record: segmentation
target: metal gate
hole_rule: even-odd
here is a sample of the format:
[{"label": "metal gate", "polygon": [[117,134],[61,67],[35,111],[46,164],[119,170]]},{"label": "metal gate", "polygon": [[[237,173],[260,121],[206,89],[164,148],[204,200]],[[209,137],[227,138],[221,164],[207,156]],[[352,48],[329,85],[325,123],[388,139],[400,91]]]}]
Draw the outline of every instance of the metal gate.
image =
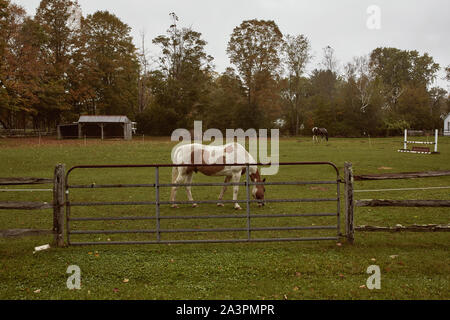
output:
[{"label": "metal gate", "polygon": [[[200,183],[182,184],[160,183],[160,168],[185,167],[194,165],[155,164],[147,165],[86,165],[72,167],[66,174],[66,229],[68,245],[112,245],[135,244],[161,244],[194,243],[250,242],[302,241],[325,240],[337,240],[341,237],[340,226],[340,206],[341,202],[340,187],[341,181],[338,168],[332,162],[287,162],[277,164],[283,166],[330,166],[335,170],[336,174],[333,178],[327,181],[293,181],[271,182],[251,182],[249,175],[249,164],[236,164],[232,166],[246,166],[245,182],[231,183]],[[239,202],[247,204],[244,214],[181,216],[171,215],[161,216],[161,206],[176,204],[216,204],[219,200],[181,201],[174,202],[161,200],[160,195],[161,188],[193,186],[205,187],[214,186],[234,186],[236,185],[245,187],[246,195],[245,200],[221,200],[220,203],[234,203]],[[293,202],[297,203],[314,202],[336,202],[336,210],[324,213],[262,214],[252,214],[250,204],[259,201],[251,199],[250,185],[282,185],[286,186],[305,185],[336,185],[336,197],[320,198],[265,199],[265,203]],[[69,177],[76,170],[91,169],[116,170],[121,168],[155,168],[155,182],[150,184],[109,184],[71,185]],[[70,199],[70,190],[75,189],[98,189],[101,188],[150,188],[155,190],[155,201],[76,202]],[[72,209],[78,207],[88,207],[92,206],[154,206],[154,215],[118,217],[86,217],[72,216]],[[165,229],[161,228],[161,220],[173,220],[200,219],[246,219],[246,228],[207,228]],[[154,229],[126,230],[74,230],[71,226],[71,222],[82,221],[116,221],[119,220],[154,220]],[[336,217],[336,224],[319,226],[296,226],[252,227],[252,220],[260,218],[307,217],[327,217]],[[71,239],[77,235],[96,234],[125,234],[128,233],[156,234],[156,240],[148,241],[92,241],[76,242]],[[188,239],[166,240],[161,238],[161,234],[172,233],[185,233],[196,232],[217,233],[238,231],[246,232],[246,237],[233,239]],[[289,232],[293,230],[334,230],[334,235],[313,237],[284,237],[256,238],[252,236],[252,232],[261,231],[280,231]],[[267,164],[255,164],[259,166],[269,165]]]}]

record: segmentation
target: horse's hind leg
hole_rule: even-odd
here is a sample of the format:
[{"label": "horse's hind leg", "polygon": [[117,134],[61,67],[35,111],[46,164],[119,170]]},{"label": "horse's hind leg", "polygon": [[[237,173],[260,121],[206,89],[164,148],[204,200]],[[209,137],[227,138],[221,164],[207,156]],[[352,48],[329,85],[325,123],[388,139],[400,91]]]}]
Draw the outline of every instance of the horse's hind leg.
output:
[{"label": "horse's hind leg", "polygon": [[[216,204],[218,205],[217,206],[223,207],[224,205],[225,204],[221,203],[222,200],[225,192],[226,192],[227,186],[223,186],[223,188],[219,196],[219,200],[220,202]],[[231,179],[231,176],[226,176],[225,179],[224,183],[229,183]]]},{"label": "horse's hind leg", "polygon": [[[172,184],[178,184],[182,182],[183,182],[184,179],[180,171],[177,167],[173,167],[172,170]],[[176,197],[177,187],[175,186],[173,186],[171,190],[171,192],[170,201],[174,202]],[[178,205],[176,204],[172,204],[171,207],[174,208],[178,208]]]},{"label": "horse's hind leg", "polygon": [[[186,186],[186,190],[188,199],[190,201],[194,201],[191,190],[191,186]],[[192,183],[193,173],[191,172],[188,176],[187,174],[186,180],[185,178],[186,184],[190,184]],[[193,203],[192,205],[194,208],[198,206],[196,203]]]}]

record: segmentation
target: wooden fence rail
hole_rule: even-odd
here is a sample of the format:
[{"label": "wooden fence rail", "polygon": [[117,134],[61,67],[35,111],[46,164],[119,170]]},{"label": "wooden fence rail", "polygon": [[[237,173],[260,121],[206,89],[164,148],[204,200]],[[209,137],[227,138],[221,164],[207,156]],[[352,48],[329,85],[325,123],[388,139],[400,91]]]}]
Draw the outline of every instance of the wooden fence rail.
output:
[{"label": "wooden fence rail", "polygon": [[0,202],[0,209],[5,210],[9,209],[14,210],[35,210],[48,209],[52,209],[53,207],[53,203],[41,202]]},{"label": "wooden fence rail", "polygon": [[0,178],[0,186],[5,185],[28,185],[45,184],[49,184],[53,183],[53,179],[39,178]]},{"label": "wooden fence rail", "polygon": [[358,200],[354,202],[357,207],[450,207],[450,200],[390,200],[375,199],[371,200]]},{"label": "wooden fence rail", "polygon": [[56,246],[60,247],[64,246],[63,234],[64,232],[64,200],[65,178],[65,164],[58,164],[55,168],[53,179],[41,178],[0,178],[0,186],[15,185],[27,185],[46,184],[53,183],[53,199],[52,203],[44,202],[13,202],[9,201],[5,202],[0,202],[0,210],[36,210],[53,209],[53,226],[52,230],[22,229],[0,230],[0,236],[5,237],[13,237],[48,234],[54,234],[54,239]]},{"label": "wooden fence rail", "polygon": [[407,226],[397,225],[393,227],[368,226],[362,225],[364,226],[359,226],[355,227],[355,231],[368,232],[366,231],[373,232],[400,232],[404,231],[413,232],[450,232],[450,225],[439,225],[433,224],[421,225],[413,224],[415,225]]},{"label": "wooden fence rail", "polygon": [[378,180],[401,179],[405,179],[420,178],[431,177],[450,176],[450,171],[447,170],[443,171],[435,171],[417,172],[395,173],[374,174],[358,175],[354,175],[354,181],[371,180]]},{"label": "wooden fence rail", "polygon": [[345,163],[345,169],[346,215],[346,236],[349,243],[354,243],[354,231],[377,232],[398,232],[402,231],[425,232],[450,231],[450,225],[438,225],[434,224],[405,226],[397,225],[393,227],[379,226],[354,226],[354,208],[357,207],[450,207],[450,200],[398,200],[382,199],[354,200],[353,181],[372,180],[405,179],[433,177],[450,176],[450,171],[436,171],[418,172],[396,173],[353,175],[352,163]]}]

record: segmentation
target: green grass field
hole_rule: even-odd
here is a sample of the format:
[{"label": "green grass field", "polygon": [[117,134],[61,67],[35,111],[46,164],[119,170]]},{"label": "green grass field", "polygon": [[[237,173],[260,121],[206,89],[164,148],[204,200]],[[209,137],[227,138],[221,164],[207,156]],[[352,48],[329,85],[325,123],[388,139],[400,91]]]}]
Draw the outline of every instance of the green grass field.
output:
[{"label": "green grass field", "polygon": [[[33,253],[34,247],[52,242],[52,236],[31,237],[16,239],[0,239],[0,299],[450,299],[450,233],[356,233],[354,246],[344,240],[303,242],[152,245],[90,246],[59,248]],[[83,164],[136,164],[169,163],[171,149],[175,144],[167,138],[149,138],[130,142],[89,140],[64,141],[29,139],[0,139],[0,177],[52,177],[56,163],[65,163],[67,168]],[[355,174],[439,170],[450,169],[450,138],[439,137],[439,155],[425,155],[398,153],[403,138],[357,139],[332,139],[327,143],[314,145],[309,137],[285,139],[280,140],[280,161],[331,161],[340,168],[342,177],[344,161],[352,161]],[[356,208],[356,225],[388,226],[418,224],[448,224],[450,219],[449,208]],[[154,169],[75,170],[70,176],[70,184],[153,183]],[[155,199],[155,191],[151,188],[71,190],[71,201],[145,201]],[[51,211],[0,211],[0,229],[26,228],[49,229],[53,226]],[[336,196],[336,187],[332,185],[308,186],[267,186],[266,199],[294,198],[324,198]],[[93,217],[154,215],[154,206],[104,206],[100,207],[72,207],[71,217]],[[331,180],[336,178],[332,167],[291,166],[281,168],[278,175],[267,177],[268,181]],[[261,209],[252,204],[252,214],[329,212],[336,211],[336,203],[270,203]],[[450,177],[420,179],[356,182],[355,189],[372,189],[450,186]],[[356,199],[450,199],[450,189],[356,193]],[[137,221],[109,221],[71,222],[71,230],[97,230],[154,229],[155,220]],[[245,227],[246,219],[162,220],[161,228],[216,228]],[[254,227],[296,225],[309,226],[336,225],[336,217],[252,219]],[[223,208],[204,204],[195,209],[185,205],[175,210],[163,205],[161,215],[236,214],[229,203]],[[73,235],[71,241],[155,240],[154,234]],[[163,234],[163,239],[225,239],[246,237],[246,232],[224,232],[220,233],[177,233]],[[0,193],[0,201],[51,201],[53,194],[40,192]],[[336,230],[307,230],[287,232],[253,232],[253,237],[296,236],[336,236]],[[381,290],[372,290],[362,287],[370,275],[365,272],[370,265],[379,265],[381,270]],[[81,270],[81,290],[68,290],[66,285],[68,265],[78,265]],[[193,187],[194,198],[198,200],[216,200],[220,187]],[[212,178],[196,175],[193,182],[222,182],[222,178]],[[160,181],[170,183],[170,170],[161,170]],[[187,200],[185,190],[180,188],[177,199]],[[162,190],[161,197],[168,200],[168,188]],[[241,188],[240,199],[244,199],[245,189]],[[224,196],[231,199],[231,189]]]}]

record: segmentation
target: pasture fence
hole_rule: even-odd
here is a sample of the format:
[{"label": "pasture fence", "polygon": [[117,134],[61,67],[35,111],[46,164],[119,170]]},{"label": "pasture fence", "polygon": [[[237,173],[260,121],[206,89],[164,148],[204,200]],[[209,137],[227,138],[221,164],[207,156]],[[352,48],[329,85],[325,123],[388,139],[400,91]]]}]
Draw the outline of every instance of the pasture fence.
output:
[{"label": "pasture fence", "polygon": [[443,188],[448,188],[450,187],[410,188],[386,189],[364,190],[354,190],[354,181],[374,180],[410,179],[432,177],[450,176],[450,171],[434,171],[420,172],[394,173],[359,175],[354,175],[351,163],[346,162],[344,171],[345,179],[345,185],[346,201],[345,205],[346,229],[346,236],[349,242],[353,244],[355,231],[364,231],[368,232],[375,231],[386,231],[391,232],[406,231],[425,232],[450,231],[450,225],[441,225],[437,224],[419,225],[415,224],[410,226],[397,225],[393,227],[379,226],[367,226],[369,225],[357,226],[354,225],[354,213],[355,207],[431,207],[435,208],[440,207],[450,207],[450,200],[400,200],[378,199],[374,199],[354,200],[354,193],[361,192],[374,192],[398,190],[406,189],[409,190],[417,190]]},{"label": "pasture fence", "polygon": [[32,129],[0,129],[0,137],[18,138],[27,137],[38,137],[51,136],[55,136],[56,134],[56,130],[49,130],[45,131]]},{"label": "pasture fence", "polygon": [[[150,244],[201,243],[248,242],[303,241],[330,240],[339,240],[341,236],[340,229],[340,182],[339,169],[332,162],[292,162],[290,163],[279,163],[280,166],[331,166],[335,171],[335,178],[327,181],[289,181],[267,182],[254,182],[250,180],[249,171],[249,164],[230,164],[230,166],[246,166],[245,182],[225,183],[205,183],[173,184],[161,183],[159,176],[161,168],[212,166],[221,166],[221,164],[198,165],[192,164],[175,165],[171,164],[133,165],[89,165],[72,167],[66,174],[66,221],[67,245],[95,245]],[[185,204],[217,204],[219,200],[179,201],[162,201],[160,195],[161,188],[180,187],[185,186],[202,187],[221,186],[245,186],[246,196],[244,200],[220,200],[221,203],[246,203],[246,214],[209,215],[187,216],[161,215],[160,207],[164,205]],[[251,198],[250,187],[256,185],[288,186],[303,185],[328,185],[336,185],[336,197],[320,198],[265,199],[265,203],[293,203],[336,202],[336,209],[332,212],[296,213],[252,214],[250,204],[260,202]],[[102,184],[76,185],[70,184],[70,175],[74,170],[93,169],[105,170],[112,169],[123,169],[125,168],[153,168],[155,172],[155,182],[150,184]],[[155,201],[114,201],[79,202],[70,200],[71,189],[103,189],[106,188],[155,188]],[[155,206],[155,214],[143,216],[97,217],[82,217],[73,215],[72,208],[79,207],[120,206],[150,206]],[[101,221],[131,220],[154,220],[154,229],[125,230],[79,230],[72,227],[72,222]],[[174,220],[188,220],[209,219],[246,219],[246,226],[239,228],[235,227],[219,228],[161,228],[161,221]],[[332,225],[304,226],[306,225],[257,227],[252,226],[252,219],[271,218],[301,218],[304,217],[336,217],[336,223]],[[120,241],[73,241],[72,237],[81,235],[116,234],[152,234],[156,235],[156,239],[139,241],[132,240]],[[246,237],[226,239],[162,239],[162,234],[185,233],[220,233],[222,232],[246,232]],[[296,236],[284,237],[259,238],[253,237],[253,232],[268,231],[294,231],[298,230],[334,230],[335,235],[303,237]],[[251,164],[259,166],[268,164]]]},{"label": "pasture fence", "polygon": [[59,164],[55,167],[53,179],[47,178],[26,178],[22,177],[16,178],[0,178],[0,186],[6,186],[10,188],[17,186],[32,185],[40,185],[53,184],[53,189],[12,189],[0,188],[0,192],[16,193],[25,192],[53,192],[53,199],[51,203],[46,202],[14,201],[6,201],[0,202],[0,210],[13,210],[17,213],[17,210],[30,210],[35,211],[53,209],[53,226],[52,230],[34,229],[16,229],[0,230],[0,236],[5,237],[14,237],[49,234],[54,234],[54,241],[56,246],[60,247],[64,246],[64,210],[65,172],[65,164]]},{"label": "pasture fence", "polygon": [[[340,179],[340,172],[336,165],[330,162],[293,162],[278,164],[282,166],[332,166],[336,176],[329,180],[299,181],[251,182],[249,175],[249,164],[237,164],[233,166],[246,166],[245,182],[227,183],[194,183],[186,184],[160,183],[160,169],[184,166],[220,166],[215,164],[191,165],[157,164],[145,165],[89,165],[72,167],[66,172],[64,164],[58,164],[55,168],[53,178],[0,178],[0,192],[52,192],[52,202],[6,201],[0,203],[0,210],[53,210],[53,226],[52,230],[21,229],[0,230],[0,237],[12,237],[53,234],[55,245],[60,247],[65,246],[64,235],[66,235],[67,245],[87,245],[200,243],[247,242],[339,240],[344,236],[349,243],[354,243],[354,232],[399,232],[403,231],[426,232],[450,231],[450,225],[433,224],[404,226],[400,225],[390,226],[372,226],[368,225],[354,226],[355,207],[450,207],[450,200],[421,200],[355,199],[355,193],[401,190],[445,189],[450,187],[429,187],[363,190],[354,190],[355,181],[371,181],[450,176],[450,171],[435,171],[354,175],[352,164],[347,161],[344,166],[344,178]],[[188,186],[206,187],[221,186],[241,186],[245,188],[245,199],[231,200],[220,200],[221,203],[246,203],[245,213],[186,215],[161,215],[161,206],[177,204],[216,204],[219,200],[177,201],[163,201],[160,192],[162,188],[183,187]],[[259,202],[251,199],[250,187],[256,185],[275,186],[336,185],[336,196],[317,198],[300,198],[266,199],[265,203],[318,203],[335,202],[336,208],[328,212],[290,213],[252,213],[250,204]],[[70,173],[85,169],[114,170],[123,168],[151,168],[155,170],[154,182],[145,184],[69,184]],[[114,189],[117,188],[153,188],[155,199],[151,201],[73,201],[70,196],[72,189],[88,189],[92,191],[99,189]],[[83,216],[73,215],[72,209],[78,207],[105,207],[107,206],[154,206],[154,215],[147,214],[143,216]],[[206,219],[241,219],[246,221],[246,227],[218,228],[162,228],[161,221],[200,220]],[[72,222],[108,222],[153,220],[154,229],[122,230],[87,230],[75,229],[71,226]],[[304,218],[306,217],[335,217],[336,222],[331,225],[301,225],[254,227],[251,222],[255,219],[267,218],[272,220],[287,218]],[[98,234],[155,234],[155,240],[135,241],[73,241],[73,237],[81,235],[96,235]],[[211,233],[217,234],[222,232],[245,232],[245,237],[226,239],[163,239],[162,234]],[[254,237],[253,233],[261,231],[274,231],[291,232],[304,230],[334,230],[334,235],[317,236]],[[341,234],[341,192],[340,183],[344,184],[345,233]],[[17,186],[45,185],[53,183],[52,189],[17,189]]]}]

